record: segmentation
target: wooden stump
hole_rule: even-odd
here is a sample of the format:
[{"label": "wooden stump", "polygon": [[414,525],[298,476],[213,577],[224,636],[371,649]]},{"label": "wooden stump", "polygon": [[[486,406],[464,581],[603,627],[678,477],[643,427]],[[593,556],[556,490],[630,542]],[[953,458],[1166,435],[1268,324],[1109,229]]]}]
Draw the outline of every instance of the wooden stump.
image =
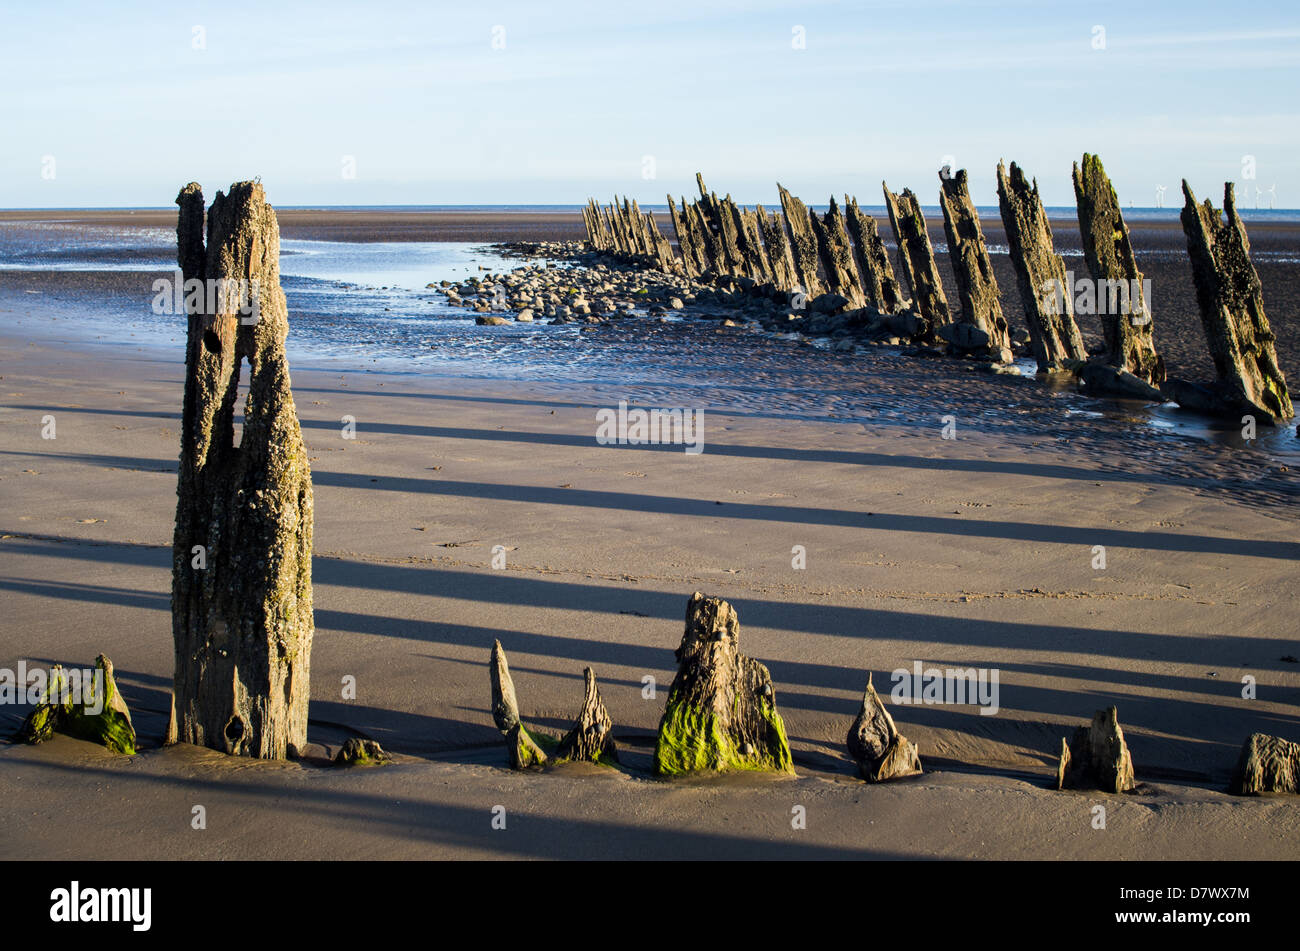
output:
[{"label": "wooden stump", "polygon": [[1067,370],[1072,361],[1086,361],[1088,355],[1073,314],[1073,292],[1063,259],[1054,252],[1051,227],[1039,196],[1036,180],[1031,186],[1017,165],[1012,163],[1010,176],[1000,161],[997,172],[1000,212],[1005,227],[1011,259],[1017,275],[1024,313],[1039,374]]},{"label": "wooden stump", "polygon": [[[246,292],[206,301],[189,319],[173,566],[172,604],[175,651],[174,690],[179,740],[235,754],[270,759],[296,755],[306,743],[310,661],[313,632],[311,570],[313,499],[310,471],[292,396],[284,345],[288,330],[287,306],[279,281],[277,220],[258,183],[243,182],[218,195],[207,215],[205,247],[204,201],[200,187],[192,182],[179,194],[178,259],[186,281],[246,281]],[[249,385],[240,444],[234,442],[233,415],[243,363],[248,363]],[[196,546],[203,546],[202,568],[197,566]]]},{"label": "wooden stump", "polygon": [[845,298],[854,309],[865,305],[866,301],[858,275],[858,271],[853,255],[852,248],[842,215],[833,196],[830,199],[828,212],[820,219],[814,214],[810,214],[810,222],[817,241],[819,255],[829,291]]},{"label": "wooden stump", "polygon": [[617,749],[612,735],[612,722],[601,700],[593,670],[588,666],[584,671],[584,701],[574,726],[561,740],[553,758],[554,762],[576,761],[608,764],[618,761]]},{"label": "wooden stump", "polygon": [[855,198],[849,198],[846,194],[847,225],[854,244],[854,252],[860,277],[868,302],[883,314],[893,314],[901,306],[903,296],[874,218],[860,209]]},{"label": "wooden stump", "polygon": [[1235,795],[1255,795],[1271,793],[1300,793],[1300,745],[1277,737],[1255,732],[1247,739],[1240,754],[1230,789]]},{"label": "wooden stump", "polygon": [[1132,790],[1135,786],[1132,760],[1117,718],[1117,708],[1113,706],[1096,712],[1090,725],[1077,728],[1072,740],[1068,743],[1063,739],[1057,774],[1057,789],[1095,788],[1105,792],[1120,793]]},{"label": "wooden stump", "polygon": [[113,664],[105,655],[99,654],[89,683],[84,683],[84,672],[67,672],[59,664],[51,668],[43,696],[25,719],[13,738],[17,742],[39,744],[60,733],[99,744],[116,753],[135,754],[137,740],[129,710],[116,685]]},{"label": "wooden stump", "polygon": [[[1101,315],[1107,347],[1106,363],[1116,368],[1127,371],[1153,387],[1159,387],[1165,378],[1164,364],[1154,346],[1152,314],[1143,287],[1143,275],[1138,269],[1116,193],[1098,157],[1084,153],[1082,163],[1073,166],[1073,182],[1085,261],[1094,284],[1096,298],[1100,307],[1104,290],[1106,306]],[[1117,296],[1128,302],[1126,307],[1117,308],[1111,305]],[[1019,172],[1013,162],[1012,174]]]},{"label": "wooden stump", "polygon": [[818,273],[819,257],[816,238],[812,230],[809,210],[802,202],[778,183],[778,188],[790,240],[793,259],[800,286],[809,300],[822,294],[826,289]]},{"label": "wooden stump", "polygon": [[492,695],[492,712],[495,724],[506,740],[511,768],[517,770],[545,766],[548,758],[532,735],[524,727],[520,719],[514,685],[509,671],[507,659],[499,640],[494,640],[489,666]]},{"label": "wooden stump", "polygon": [[899,733],[891,716],[875,690],[870,673],[860,711],[851,726],[847,736],[847,746],[862,778],[872,782],[879,782],[903,776],[916,774],[922,771],[917,747]]},{"label": "wooden stump", "polygon": [[1218,386],[1232,411],[1243,410],[1256,415],[1260,422],[1279,422],[1295,417],[1286,381],[1276,358],[1275,339],[1264,311],[1261,284],[1250,258],[1249,242],[1242,222],[1236,212],[1232,183],[1225,184],[1224,202],[1225,222],[1209,200],[1199,206],[1185,179],[1182,184],[1185,202],[1181,217],[1192,261],[1197,300],[1209,348],[1218,376]]},{"label": "wooden stump", "polygon": [[793,291],[800,283],[799,277],[781,215],[769,213],[759,204],[756,209],[765,247],[772,269],[775,286],[782,291]]},{"label": "wooden stump", "polygon": [[666,709],[660,723],[654,758],[654,772],[661,775],[752,769],[794,774],[785,728],[776,707],[771,676],[765,666],[741,654],[738,648],[739,623],[735,610],[727,601],[694,593],[687,606],[685,634],[675,654],[679,667],[669,692]]},{"label": "wooden stump", "polygon": [[903,275],[911,290],[913,305],[927,325],[920,337],[932,341],[937,338],[938,329],[952,322],[941,279],[937,269],[925,219],[918,199],[910,189],[905,189],[901,195],[895,195],[882,183],[885,201],[897,242]]},{"label": "wooden stump", "polygon": [[1010,362],[1012,355],[1009,329],[1000,305],[1000,293],[983,237],[978,214],[970,198],[966,170],[962,169],[949,178],[940,173],[941,188],[940,197],[951,263],[955,274],[962,308],[961,322],[980,330],[984,339],[972,347],[962,347],[954,338],[949,341],[951,346],[959,351],[986,352],[995,362]]}]

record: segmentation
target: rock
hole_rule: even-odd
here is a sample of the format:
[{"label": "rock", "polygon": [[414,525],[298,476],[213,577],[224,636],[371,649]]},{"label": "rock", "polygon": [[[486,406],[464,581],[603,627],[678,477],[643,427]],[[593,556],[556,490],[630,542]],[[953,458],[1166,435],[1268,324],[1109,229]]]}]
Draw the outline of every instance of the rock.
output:
[{"label": "rock", "polygon": [[553,758],[553,762],[578,761],[606,764],[618,761],[617,749],[613,737],[611,720],[600,697],[593,670],[588,666],[584,671],[584,702],[574,726],[561,740]]},{"label": "rock", "polygon": [[812,313],[835,314],[840,313],[851,306],[851,302],[841,294],[828,292],[813,299],[808,303],[809,309]]},{"label": "rock", "polygon": [[922,770],[917,747],[899,733],[891,716],[874,688],[870,673],[860,709],[848,732],[847,746],[862,778],[871,782],[879,782],[903,776],[919,774]]},{"label": "rock", "polygon": [[1229,392],[1240,407],[1259,416],[1261,422],[1278,422],[1295,417],[1285,378],[1278,363],[1274,337],[1264,310],[1261,283],[1251,260],[1248,237],[1236,211],[1232,183],[1225,184],[1224,201],[1225,222],[1209,200],[1200,206],[1184,179],[1185,206],[1180,214],[1193,266],[1193,276],[1202,323],[1221,386]]},{"label": "rock", "polygon": [[[1165,378],[1164,364],[1154,345],[1152,317],[1143,286],[1143,275],[1138,269],[1116,193],[1097,156],[1084,153],[1082,166],[1076,163],[1073,169],[1073,179],[1084,257],[1095,287],[1099,305],[1103,288],[1107,290],[1107,309],[1100,315],[1106,342],[1107,363],[1129,372],[1157,389]],[[1125,288],[1124,299],[1128,301],[1127,312],[1112,311],[1109,305],[1109,288],[1118,284]]]},{"label": "rock", "polygon": [[681,299],[673,296],[668,302],[669,309],[676,310],[682,310],[685,306]]},{"label": "rock", "polygon": [[1261,733],[1254,733],[1246,741],[1242,748],[1229,790],[1236,795],[1257,795],[1271,793],[1300,793],[1300,744]]},{"label": "rock", "polygon": [[1054,252],[1051,227],[1041,201],[1036,183],[1031,188],[1020,168],[1013,161],[1009,175],[1001,162],[997,170],[999,203],[1013,266],[1016,272],[1031,345],[1040,373],[1050,373],[1061,369],[1068,360],[1084,361],[1087,355],[1073,312],[1073,295],[1063,259]]},{"label": "rock", "polygon": [[516,313],[515,320],[519,322],[530,322],[534,321],[534,310],[531,308],[525,308]]},{"label": "rock", "polygon": [[[279,279],[279,236],[276,216],[258,182],[242,182],[217,195],[205,218],[201,187],[193,182],[178,194],[178,260],[185,280],[244,281],[248,290],[239,303],[257,304],[255,314],[241,315],[235,302],[208,301],[201,311],[189,315],[171,598],[176,664],[174,687],[179,740],[235,754],[272,760],[297,755],[306,742],[313,621],[311,574],[313,495],[309,465],[292,396],[284,347],[289,328],[287,307]],[[245,360],[249,379],[241,440],[235,445],[233,413]],[[205,547],[205,568],[193,568],[194,546]]]},{"label": "rock", "polygon": [[522,724],[519,715],[514,685],[510,675],[506,656],[499,640],[494,640],[489,667],[492,695],[492,715],[498,730],[505,736],[511,769],[519,770],[544,766],[548,758],[534,738]]},{"label": "rock", "polygon": [[506,318],[494,315],[492,316],[479,316],[475,318],[475,324],[485,326],[496,326],[505,325],[511,322]]},{"label": "rock", "polygon": [[937,335],[951,345],[955,350],[963,352],[983,351],[988,353],[990,346],[990,339],[988,333],[975,324],[967,322],[961,322],[938,327]]},{"label": "rock", "polygon": [[1085,363],[1067,362],[1067,369],[1074,369],[1088,393],[1157,402],[1163,402],[1165,398],[1160,391],[1129,371],[1107,364],[1093,361]]},{"label": "rock", "polygon": [[378,766],[390,763],[392,759],[390,755],[383,750],[379,743],[373,740],[353,737],[346,740],[333,761],[335,766],[345,767],[358,766]]},{"label": "rock", "polygon": [[1063,739],[1057,774],[1057,789],[1095,788],[1105,792],[1120,793],[1132,790],[1135,785],[1132,761],[1118,721],[1116,706],[1095,712],[1091,725],[1078,728],[1069,744]]},{"label": "rock", "polygon": [[136,737],[129,710],[116,685],[113,664],[105,655],[100,654],[90,683],[84,683],[83,671],[72,675],[57,664],[50,670],[44,694],[25,719],[13,738],[15,742],[38,744],[60,733],[99,744],[116,753],[131,754],[136,753]]},{"label": "rock", "polygon": [[[957,326],[970,327],[979,334],[965,334],[957,343],[953,338],[945,337],[956,348],[965,352],[981,349],[994,355],[1010,347],[1009,329],[1000,305],[1000,292],[984,240],[978,214],[970,197],[965,168],[952,175],[940,175],[941,187],[940,198],[949,250],[949,256],[956,278],[962,310]],[[985,341],[977,346],[973,343],[981,335]]]},{"label": "rock", "polygon": [[695,772],[753,769],[789,774],[794,772],[784,726],[776,707],[771,677],[765,666],[741,654],[738,648],[739,622],[735,611],[727,601],[694,593],[687,606],[685,633],[675,655],[679,668],[670,689],[666,709],[660,723],[653,764],[656,775],[675,775]]},{"label": "rock", "polygon": [[926,322],[926,335],[936,334],[939,327],[952,322],[919,200],[910,189],[905,189],[901,195],[895,195],[882,183],[885,201],[896,238],[904,277],[911,289],[914,305]]}]

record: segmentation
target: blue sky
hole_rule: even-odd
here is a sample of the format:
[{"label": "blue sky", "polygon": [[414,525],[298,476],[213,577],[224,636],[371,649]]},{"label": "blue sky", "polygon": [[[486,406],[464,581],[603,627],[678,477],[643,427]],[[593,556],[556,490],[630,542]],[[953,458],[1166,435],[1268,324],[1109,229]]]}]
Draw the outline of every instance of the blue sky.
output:
[{"label": "blue sky", "polygon": [[976,203],[996,204],[994,170],[999,157],[1017,161],[1039,181],[1047,204],[1071,204],[1070,165],[1085,150],[1100,153],[1125,205],[1154,206],[1157,186],[1166,185],[1165,205],[1177,204],[1180,177],[1218,202],[1226,179],[1238,182],[1238,203],[1253,206],[1255,189],[1274,190],[1276,207],[1300,207],[1300,3],[1250,3],[1228,11],[1213,3],[901,2],[812,3],[624,2],[211,4],[7,3],[1,28],[0,207],[167,206],[182,183],[198,179],[210,193],[236,180],[260,176],[275,204],[575,203],[616,192],[654,203],[694,189],[693,173],[742,202],[773,202],[777,180],[810,202],[848,191],[868,205],[880,204],[880,181],[916,190],[928,206],[937,200],[937,168],[946,160],[969,169]]}]

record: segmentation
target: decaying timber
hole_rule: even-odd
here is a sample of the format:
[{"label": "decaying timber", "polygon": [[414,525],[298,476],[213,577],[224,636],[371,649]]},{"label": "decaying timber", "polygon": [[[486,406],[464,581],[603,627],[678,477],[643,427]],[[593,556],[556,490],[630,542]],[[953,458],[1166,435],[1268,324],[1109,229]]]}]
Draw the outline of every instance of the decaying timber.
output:
[{"label": "decaying timber", "polygon": [[[189,313],[176,524],[174,533],[172,603],[175,650],[174,692],[179,740],[235,754],[272,760],[296,755],[305,747],[313,623],[311,573],[313,498],[310,471],[291,391],[285,348],[289,315],[279,280],[279,233],[275,215],[258,183],[242,182],[219,194],[207,213],[205,246],[204,201],[200,187],[192,182],[179,193],[178,260],[185,279],[232,287]],[[233,416],[243,363],[247,362],[249,383],[241,439],[235,444]]]},{"label": "decaying timber", "polygon": [[861,307],[867,302],[859,280],[851,245],[843,217],[835,200],[832,195],[827,213],[821,219],[814,213],[810,214],[810,220],[817,243],[818,251],[829,292],[844,297],[853,308]]},{"label": "decaying timber", "polygon": [[1256,733],[1251,735],[1243,745],[1230,787],[1232,793],[1238,795],[1255,795],[1275,793],[1300,793],[1300,744],[1262,733]]},{"label": "decaying timber", "polygon": [[854,253],[861,282],[868,302],[883,314],[891,314],[898,310],[902,302],[903,296],[874,218],[861,210],[855,198],[845,195],[847,226],[854,243]]},{"label": "decaying timber", "polygon": [[1057,789],[1098,789],[1105,792],[1120,793],[1132,790],[1135,786],[1133,764],[1118,720],[1116,707],[1112,706],[1096,712],[1090,725],[1078,727],[1070,743],[1063,739],[1057,774]]},{"label": "decaying timber", "polygon": [[[1142,273],[1138,270],[1127,227],[1114,189],[1098,157],[1085,153],[1081,165],[1076,163],[1072,171],[1084,256],[1093,284],[1107,346],[1106,361],[1110,365],[1132,374],[1157,389],[1165,379],[1164,364],[1154,346],[1152,313],[1145,292]],[[1013,163],[1013,175],[1018,171]]]},{"label": "decaying timber", "polygon": [[962,308],[960,322],[979,332],[947,337],[950,346],[960,351],[986,354],[996,361],[1006,363],[1012,360],[1010,332],[1000,305],[1000,293],[985,243],[978,215],[970,197],[966,169],[961,169],[953,176],[940,175],[941,187],[940,196],[950,259],[955,275]]},{"label": "decaying timber", "polygon": [[1186,201],[1180,217],[1188,244],[1201,319],[1218,378],[1215,385],[1226,413],[1243,411],[1256,415],[1259,422],[1280,422],[1295,417],[1286,381],[1277,359],[1274,336],[1264,311],[1261,284],[1251,260],[1249,243],[1243,223],[1237,214],[1232,183],[1225,184],[1224,219],[1208,199],[1199,206],[1186,181],[1181,184]]},{"label": "decaying timber", "polygon": [[999,203],[1013,265],[1016,272],[1032,349],[1041,374],[1065,370],[1074,362],[1086,361],[1088,356],[1073,311],[1073,296],[1063,259],[1054,252],[1051,227],[1040,198],[1036,181],[1031,186],[1018,166],[1012,162],[1010,175],[1000,161],[997,172]]},{"label": "decaying timber", "polygon": [[612,732],[612,722],[601,699],[592,668],[588,667],[584,669],[584,701],[574,726],[561,740],[552,760],[557,763],[567,761],[601,763],[617,762],[618,756]]},{"label": "decaying timber", "polygon": [[897,196],[882,182],[883,193],[898,246],[903,275],[911,290],[913,305],[927,325],[918,336],[934,340],[940,328],[952,322],[941,279],[939,275],[920,202],[909,188]]},{"label": "decaying timber", "polygon": [[776,708],[772,679],[766,666],[741,654],[738,645],[739,623],[735,610],[728,602],[695,592],[687,605],[685,633],[675,653],[678,667],[659,727],[653,769],[659,775],[750,769],[794,774],[785,727]]},{"label": "decaying timber", "polygon": [[819,258],[817,242],[811,223],[810,212],[803,202],[778,183],[778,188],[783,211],[790,238],[792,254],[800,286],[809,299],[819,296],[826,290],[818,272]]},{"label": "decaying timber", "polygon": [[880,782],[899,777],[916,774],[922,771],[917,747],[900,734],[890,714],[874,688],[870,673],[860,710],[850,728],[847,737],[847,746],[862,778],[871,782]]},{"label": "decaying timber", "polygon": [[99,654],[93,671],[65,671],[61,665],[54,665],[49,672],[44,692],[13,737],[16,742],[39,744],[59,733],[100,744],[116,753],[135,754],[137,740],[129,710],[115,682],[113,663],[104,655]]}]

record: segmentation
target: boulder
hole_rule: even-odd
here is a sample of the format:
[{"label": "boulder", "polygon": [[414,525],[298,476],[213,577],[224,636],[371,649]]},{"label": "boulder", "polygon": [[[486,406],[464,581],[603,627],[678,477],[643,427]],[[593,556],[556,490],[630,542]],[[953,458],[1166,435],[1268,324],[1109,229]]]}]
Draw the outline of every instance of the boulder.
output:
[{"label": "boulder", "polygon": [[1240,754],[1230,788],[1231,793],[1238,795],[1256,795],[1270,793],[1300,793],[1300,744],[1265,734],[1255,733],[1247,739]]}]

